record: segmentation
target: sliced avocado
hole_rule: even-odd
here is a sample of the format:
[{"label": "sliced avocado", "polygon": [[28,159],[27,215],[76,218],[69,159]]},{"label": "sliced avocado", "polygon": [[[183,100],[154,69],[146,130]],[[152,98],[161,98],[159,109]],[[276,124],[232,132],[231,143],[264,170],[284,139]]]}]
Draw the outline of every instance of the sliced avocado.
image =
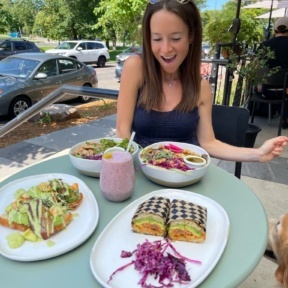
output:
[{"label": "sliced avocado", "polygon": [[41,199],[42,200],[46,199],[50,199],[51,193],[49,192],[42,191],[36,186],[32,186],[34,187],[29,188],[27,192],[27,194],[33,198]]},{"label": "sliced avocado", "polygon": [[27,229],[23,234],[23,235],[26,241],[27,240],[32,242],[36,242],[38,239],[38,238],[33,232],[31,229]]},{"label": "sliced avocado", "polygon": [[195,235],[199,237],[202,236],[202,231],[190,226],[182,224],[178,224],[180,225],[174,225],[169,228],[169,230],[172,229],[177,229],[186,230],[190,231],[193,235]]},{"label": "sliced avocado", "polygon": [[54,227],[55,227],[62,224],[65,226],[66,226],[66,225],[63,215],[58,215],[53,219],[53,223]]},{"label": "sliced avocado", "polygon": [[19,232],[15,232],[13,233],[12,233],[6,236],[6,238],[8,242],[8,244],[11,249],[15,249],[20,247],[21,246],[22,246],[25,241],[25,239],[23,235]]},{"label": "sliced avocado", "polygon": [[50,240],[47,241],[47,246],[49,247],[53,247],[55,244],[56,243]]},{"label": "sliced avocado", "polygon": [[29,226],[29,221],[27,213],[22,213],[19,211],[18,211],[11,209],[9,213],[8,214],[8,220],[10,224],[14,222],[18,224],[22,224],[26,226]]},{"label": "sliced avocado", "polygon": [[165,225],[162,223],[158,221],[151,217],[146,217],[148,218],[143,218],[134,220],[134,223],[137,224],[141,224],[147,222],[151,224],[156,224],[160,226],[161,226],[161,228],[165,229]]},{"label": "sliced avocado", "polygon": [[10,203],[5,209],[5,213],[9,214],[8,213],[12,210],[12,206]]},{"label": "sliced avocado", "polygon": [[15,198],[18,199],[22,194],[26,193],[26,190],[22,188],[21,188],[17,190],[16,191],[14,194]]}]

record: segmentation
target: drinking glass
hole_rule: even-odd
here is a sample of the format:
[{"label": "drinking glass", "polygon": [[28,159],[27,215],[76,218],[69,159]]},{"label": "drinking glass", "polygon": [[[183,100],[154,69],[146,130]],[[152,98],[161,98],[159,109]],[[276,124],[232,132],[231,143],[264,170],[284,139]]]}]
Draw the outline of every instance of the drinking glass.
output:
[{"label": "drinking glass", "polygon": [[135,182],[135,173],[133,159],[131,154],[126,152],[118,151],[113,151],[103,155],[101,163],[100,182],[100,189],[105,198],[111,201],[116,202],[120,202],[125,200],[129,198],[134,190]]}]

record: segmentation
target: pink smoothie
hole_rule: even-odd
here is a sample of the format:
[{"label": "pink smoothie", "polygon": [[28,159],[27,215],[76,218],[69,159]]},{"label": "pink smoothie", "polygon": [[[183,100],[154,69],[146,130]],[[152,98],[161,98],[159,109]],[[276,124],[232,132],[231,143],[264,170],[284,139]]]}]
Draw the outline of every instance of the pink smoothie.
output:
[{"label": "pink smoothie", "polygon": [[119,202],[124,200],[130,197],[134,189],[135,181],[135,175],[133,159],[131,154],[129,153],[117,151],[112,151],[112,158],[107,158],[103,157],[101,165],[102,165],[100,176],[100,187],[101,191],[106,198],[111,201],[115,202]]}]

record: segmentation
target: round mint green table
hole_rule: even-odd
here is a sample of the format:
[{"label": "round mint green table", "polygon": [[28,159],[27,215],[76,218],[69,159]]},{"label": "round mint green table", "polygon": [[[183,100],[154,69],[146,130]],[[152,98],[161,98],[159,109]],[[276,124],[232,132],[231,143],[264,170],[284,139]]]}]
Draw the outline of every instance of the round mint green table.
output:
[{"label": "round mint green table", "polygon": [[[63,155],[29,167],[6,179],[0,184],[0,188],[6,184],[19,178],[48,173],[63,173],[73,175],[83,180],[93,192],[99,205],[99,221],[95,231],[87,241],[73,250],[57,257],[41,261],[31,262],[19,262],[0,256],[0,286],[4,288],[8,287],[19,288],[33,288],[39,287],[44,288],[59,287],[80,288],[94,288],[101,287],[95,279],[90,269],[90,254],[96,239],[114,216],[134,200],[152,191],[167,188],[156,184],[147,179],[140,169],[136,171],[136,183],[133,196],[128,200],[121,203],[113,203],[106,200],[102,195],[99,189],[99,182],[98,178],[89,177],[81,174],[74,168],[70,162],[68,155]],[[230,232],[226,249],[215,268],[199,287],[203,288],[228,287],[235,288],[248,277],[260,261],[266,246],[268,234],[268,228],[266,215],[262,205],[254,193],[242,182],[231,174],[216,166],[210,165],[204,178],[199,182],[183,189],[198,193],[217,201],[226,211],[230,221]]]}]

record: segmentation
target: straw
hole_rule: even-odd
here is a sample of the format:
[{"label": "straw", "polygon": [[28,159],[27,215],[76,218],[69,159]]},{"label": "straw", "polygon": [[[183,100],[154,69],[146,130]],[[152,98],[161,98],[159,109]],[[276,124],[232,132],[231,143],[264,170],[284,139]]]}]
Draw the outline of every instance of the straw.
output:
[{"label": "straw", "polygon": [[125,156],[126,158],[126,156],[129,152],[131,145],[135,135],[135,132],[133,131],[129,140],[128,147],[127,145]]}]

